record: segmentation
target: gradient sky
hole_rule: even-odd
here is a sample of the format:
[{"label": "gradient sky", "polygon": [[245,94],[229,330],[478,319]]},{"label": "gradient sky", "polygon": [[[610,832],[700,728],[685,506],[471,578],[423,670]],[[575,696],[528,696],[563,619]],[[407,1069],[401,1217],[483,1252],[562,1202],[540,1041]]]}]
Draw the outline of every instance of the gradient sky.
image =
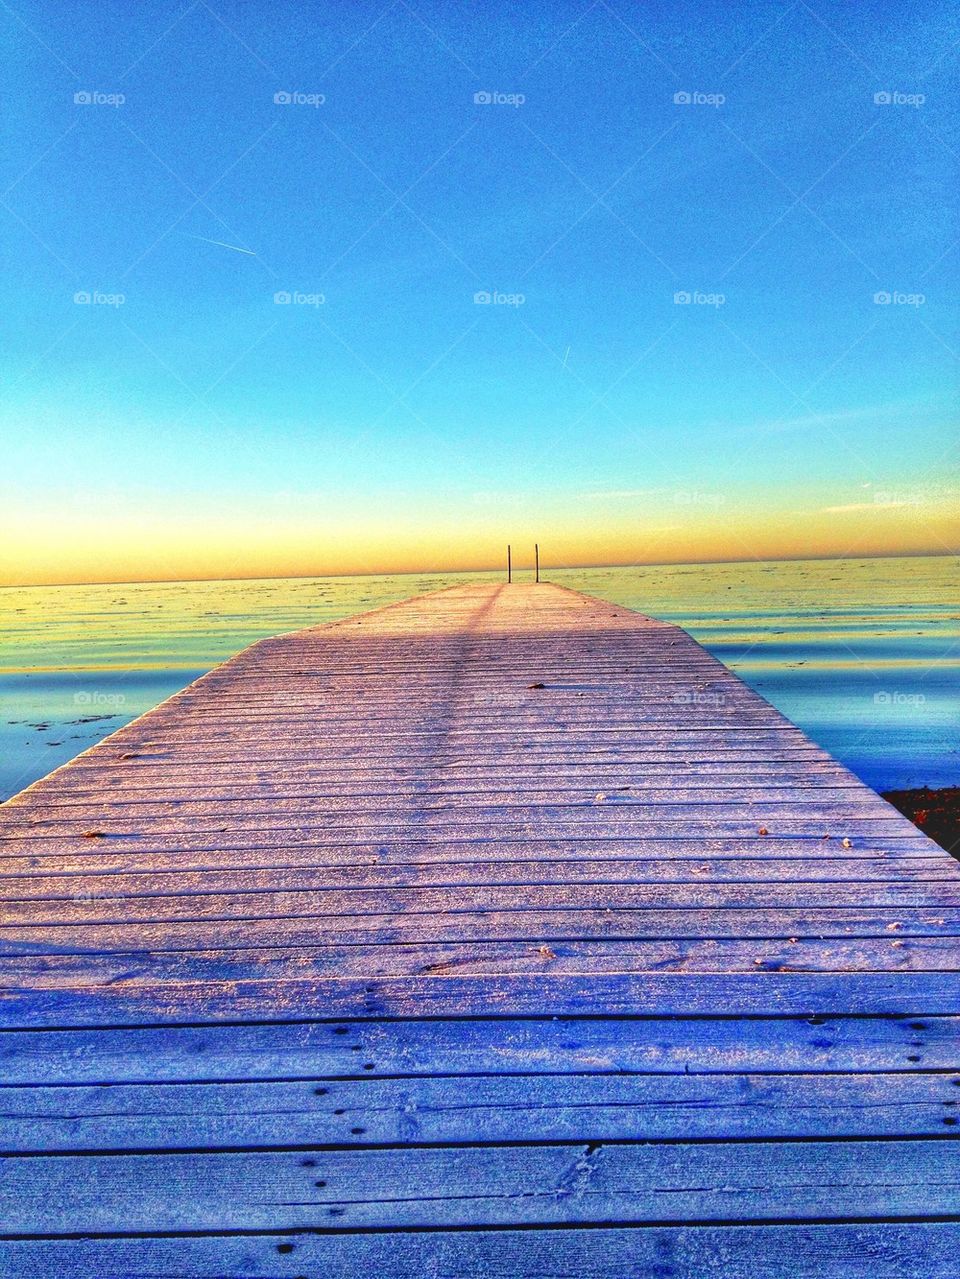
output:
[{"label": "gradient sky", "polygon": [[[9,81],[1,215],[6,262],[2,580],[18,583],[484,567],[539,537],[548,563],[634,562],[956,550],[958,221],[951,200],[960,149],[955,85],[960,21],[953,5],[921,3],[551,3],[150,3],[12,2],[1,9]],[[274,302],[277,292],[324,296],[321,304]],[[324,103],[275,103],[274,94],[324,95]],[[682,293],[723,296],[722,304],[674,302]],[[723,103],[673,101],[676,93],[723,96]],[[475,93],[526,99],[476,103]],[[481,290],[513,299],[479,305]]]}]

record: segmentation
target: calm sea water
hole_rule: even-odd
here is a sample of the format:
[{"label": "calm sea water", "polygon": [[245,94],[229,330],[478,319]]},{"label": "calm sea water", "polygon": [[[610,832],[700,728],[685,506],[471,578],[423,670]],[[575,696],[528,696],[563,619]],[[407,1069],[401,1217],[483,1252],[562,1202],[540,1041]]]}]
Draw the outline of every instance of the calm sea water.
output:
[{"label": "calm sea water", "polygon": [[[929,558],[575,569],[547,572],[551,580],[678,623],[778,708],[876,789],[960,783],[960,610],[956,607],[958,558]],[[255,640],[461,582],[497,580],[490,573],[21,588],[0,589],[0,799],[15,793]]]}]

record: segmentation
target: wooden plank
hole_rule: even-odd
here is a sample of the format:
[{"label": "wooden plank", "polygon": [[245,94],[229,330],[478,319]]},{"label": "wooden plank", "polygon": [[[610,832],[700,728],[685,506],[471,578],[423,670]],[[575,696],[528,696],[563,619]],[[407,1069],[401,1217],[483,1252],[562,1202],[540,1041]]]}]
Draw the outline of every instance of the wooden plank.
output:
[{"label": "wooden plank", "polygon": [[[229,894],[200,892],[172,895],[47,899],[2,903],[0,918],[4,926],[82,924],[121,922],[172,922],[177,920],[377,917],[429,915],[475,911],[504,913],[517,903],[517,890],[501,885],[461,885],[451,888],[354,888],[267,892],[251,891]],[[616,903],[621,912],[667,907],[696,913],[718,909],[783,909],[789,916],[799,907],[920,908],[938,912],[960,902],[954,880],[851,883],[796,882],[672,884],[668,890],[658,884],[617,884]],[[524,885],[522,904],[527,912],[609,910],[611,886],[607,884]]]},{"label": "wooden plank", "polygon": [[[862,808],[876,807],[875,801],[863,799],[861,788],[851,783],[827,779],[765,777],[738,784],[721,777],[661,778],[663,785],[626,782],[622,773],[606,778],[587,779],[580,785],[554,785],[551,790],[531,778],[523,790],[501,786],[456,783],[417,790],[418,800],[426,807],[455,804],[469,816],[471,808],[544,806],[561,808],[603,804],[632,809],[640,805],[661,804],[747,805],[758,802],[808,804],[857,803]],[[291,811],[309,812],[322,802],[334,813],[352,801],[365,810],[373,808],[387,816],[409,799],[397,784],[356,781],[312,786],[291,784],[284,786],[253,779],[241,779],[228,786],[184,782],[159,789],[116,787],[107,797],[89,790],[59,797],[48,805],[48,812],[64,819],[87,816],[91,812],[142,816],[204,814],[210,805],[222,806],[224,813],[231,813],[235,805],[249,804],[252,789],[279,814]]]},{"label": "wooden plank", "polygon": [[265,977],[276,983],[337,978],[472,978],[548,974],[554,978],[566,976],[688,975],[817,974],[845,972],[865,974],[943,973],[956,959],[956,938],[877,939],[795,942],[730,940],[638,942],[544,942],[538,938],[512,942],[354,944],[350,946],[305,946],[296,948],[135,950],[133,940],[111,953],[102,946],[93,952],[66,953],[43,943],[22,948],[29,953],[9,956],[4,961],[8,981],[37,991],[68,990],[84,992],[98,983],[113,982],[128,994],[163,981],[178,983],[200,975],[209,983],[246,982]]},{"label": "wooden plank", "polygon": [[[422,779],[417,768],[399,763],[377,767],[370,761],[302,761],[263,767],[256,758],[228,763],[191,764],[169,753],[160,761],[154,754],[92,767],[79,759],[48,802],[57,803],[81,797],[97,797],[121,787],[126,794],[177,792],[198,782],[233,795],[252,781],[267,788],[307,786],[343,791],[359,783],[374,788]],[[681,785],[724,781],[728,774],[727,761],[654,758],[618,762],[600,757],[575,762],[562,758],[550,763],[548,774],[543,766],[520,759],[447,763],[435,772],[436,786],[456,782],[460,790],[481,789],[490,785],[543,780],[544,776],[562,783],[578,785],[589,790],[628,780],[633,785],[656,784],[663,778]],[[801,785],[852,784],[849,772],[833,761],[802,756],[797,760],[744,760],[739,784],[771,781]]]},{"label": "wooden plank", "polygon": [[724,1226],[484,1230],[468,1231],[317,1234],[304,1233],[201,1237],[11,1241],[0,1251],[0,1274],[6,1279],[28,1275],[55,1275],[60,1279],[153,1279],[174,1274],[180,1279],[242,1279],[299,1279],[307,1274],[341,1278],[380,1274],[395,1279],[559,1279],[781,1279],[895,1279],[956,1279],[956,1259],[960,1249],[960,1225],[952,1222],[898,1223],[877,1224]]},{"label": "wooden plank", "polygon": [[473,860],[438,862],[385,863],[378,859],[327,862],[307,855],[302,862],[275,866],[254,855],[225,866],[221,858],[196,867],[171,859],[136,869],[107,857],[89,859],[86,864],[48,869],[22,866],[20,874],[0,872],[0,902],[79,897],[147,896],[168,894],[172,885],[181,893],[306,889],[411,887],[430,888],[494,885],[518,887],[572,884],[609,885],[654,883],[666,886],[713,882],[761,883],[776,882],[864,883],[871,882],[953,881],[960,874],[938,857],[833,857],[781,859],[748,857],[675,860],[640,858],[613,860],[567,858],[502,861]]},{"label": "wooden plank", "polygon": [[960,1016],[879,1017],[810,1015],[796,1018],[583,1018],[407,1019],[113,1028],[9,1031],[0,1036],[0,1063],[6,1084],[76,1084],[335,1078],[383,1076],[628,1073],[897,1073],[897,1078],[922,1070],[960,1072]]},{"label": "wooden plank", "polygon": [[[554,954],[539,952],[539,967],[546,967],[566,954],[628,955],[649,942],[748,944],[748,962],[771,949],[763,941],[774,943],[786,968],[801,964],[805,943],[852,943],[856,939],[882,944],[877,950],[890,960],[916,951],[914,938],[942,939],[949,959],[960,927],[960,913],[954,906],[919,913],[893,907],[782,909],[651,909],[540,911],[455,911],[444,914],[401,912],[393,914],[327,914],[321,916],[210,918],[155,922],[29,923],[0,928],[0,952],[7,955],[147,952],[153,950],[236,950],[345,946],[388,949],[397,946],[465,946],[461,956],[467,964],[487,946],[555,942]],[[521,957],[530,950],[517,945],[515,950],[501,950],[502,957]],[[842,955],[846,967],[855,967],[851,953]],[[578,943],[592,944],[586,951],[570,949]],[[736,950],[726,948],[737,969]]]},{"label": "wooden plank", "polygon": [[575,975],[504,973],[483,976],[357,977],[275,980],[262,975],[241,980],[206,980],[201,961],[189,980],[95,984],[79,989],[8,987],[0,993],[0,1029],[52,1026],[68,1027],[307,1019],[321,1017],[352,1017],[589,1015],[674,1017],[711,1015],[771,1016],[848,1014],[931,1016],[952,1014],[960,1005],[960,975],[956,971],[828,973],[755,972],[746,974],[579,973]]},{"label": "wooden plank", "polygon": [[848,841],[851,847],[822,834],[757,837],[755,830],[740,836],[714,837],[688,834],[608,836],[601,832],[588,838],[549,839],[530,832],[523,838],[504,839],[486,830],[466,838],[431,838],[421,827],[407,839],[325,840],[316,833],[291,840],[270,831],[167,835],[107,834],[94,838],[77,835],[62,839],[36,839],[18,841],[18,854],[0,857],[0,864],[13,870],[23,868],[52,869],[73,864],[75,860],[108,865],[119,858],[132,866],[143,859],[164,856],[175,859],[214,854],[255,856],[281,866],[285,859],[320,855],[329,862],[364,856],[370,864],[399,864],[428,861],[438,863],[482,859],[491,863],[519,858],[545,860],[557,855],[580,860],[603,858],[711,859],[715,857],[772,857],[815,856],[822,851],[841,849],[846,857],[934,856],[951,871],[942,850],[931,853],[931,841],[919,832],[893,837],[867,835]]},{"label": "wooden plank", "polygon": [[[615,805],[622,820],[622,810],[652,807],[736,807],[765,803],[790,813],[793,805],[813,804],[827,813],[850,807],[885,814],[880,797],[863,796],[863,788],[853,785],[778,785],[773,781],[761,786],[695,784],[683,787],[674,782],[664,787],[619,785],[607,791],[585,786],[547,790],[532,784],[521,791],[453,787],[417,790],[422,811],[437,811],[453,805],[469,819],[473,810],[542,808],[548,810]],[[101,798],[50,803],[46,811],[63,820],[121,817],[204,817],[212,807],[231,816],[238,805],[250,806],[250,787],[220,788],[211,792],[206,786],[201,794],[194,788],[184,789],[172,797],[124,791],[121,800]],[[393,788],[376,789],[363,785],[344,788],[338,793],[269,787],[256,785],[261,803],[269,802],[270,812],[280,816],[292,813],[309,817],[313,812],[374,811],[386,816],[403,811],[410,799]]]},{"label": "wooden plank", "polygon": [[[269,807],[253,805],[241,815],[196,815],[163,819],[165,835],[179,839],[189,833],[237,834],[262,832],[266,828],[294,843],[309,838],[320,828],[327,837],[365,835],[368,841],[425,838],[481,838],[495,828],[502,838],[525,838],[535,834],[548,840],[627,836],[646,830],[659,836],[760,837],[761,828],[778,836],[800,835],[841,840],[880,839],[900,832],[900,820],[872,812],[858,814],[842,806],[793,805],[769,806],[759,804],[699,807],[695,804],[664,805],[645,810],[641,817],[625,815],[619,806],[584,806],[567,811],[530,809],[475,811],[466,816],[455,809],[417,809],[413,804],[392,816],[359,811],[353,815],[318,816],[313,820],[295,820],[270,813]],[[126,836],[141,839],[146,819],[110,814],[103,824],[80,820],[41,820],[7,833],[8,852],[18,851],[8,845],[18,840],[23,851],[36,841],[89,837],[88,830],[110,839]]]},{"label": "wooden plank", "polygon": [[960,1189],[960,1142],[894,1139],[796,1142],[612,1143],[345,1149],[238,1153],[9,1156],[0,1163],[0,1233],[8,1235],[121,1232],[264,1230],[334,1227],[341,1229],[643,1222],[803,1220],[931,1217],[954,1214]]},{"label": "wooden plank", "polygon": [[[746,766],[747,771],[808,768],[848,776],[850,772],[806,737],[796,736],[786,744],[779,733],[768,747],[756,739],[758,730],[744,729],[743,739],[729,733],[721,740],[714,733],[698,747],[689,734],[678,734],[659,745],[630,740],[591,747],[583,744],[567,745],[562,738],[540,750],[522,750],[508,743],[493,758],[486,750],[458,751],[436,762],[439,776],[494,776],[517,771],[537,775],[547,768],[559,775],[589,769],[671,770],[719,773],[732,762]],[[237,769],[268,776],[409,776],[420,771],[417,759],[408,752],[381,750],[375,760],[357,746],[342,748],[334,759],[308,757],[288,741],[270,749],[201,753],[180,745],[175,749],[158,740],[137,751],[120,750],[114,734],[109,740],[113,749],[101,757],[84,754],[73,761],[63,779],[89,788],[93,779],[136,778],[160,769],[167,775],[201,773],[205,776],[234,776]]]},{"label": "wooden plank", "polygon": [[301,1081],[3,1088],[0,1092],[3,1151],[36,1153],[201,1148],[403,1145],[422,1143],[521,1143],[776,1138],[943,1136],[958,1122],[960,1076],[916,1072],[910,1075],[869,1074],[791,1075],[543,1075]]}]

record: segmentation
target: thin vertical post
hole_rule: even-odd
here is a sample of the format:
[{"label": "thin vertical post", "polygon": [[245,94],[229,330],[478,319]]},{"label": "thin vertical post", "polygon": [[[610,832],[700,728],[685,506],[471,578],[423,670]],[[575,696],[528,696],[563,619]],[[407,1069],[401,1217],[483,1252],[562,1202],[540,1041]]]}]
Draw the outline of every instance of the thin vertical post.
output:
[{"label": "thin vertical post", "polygon": [[540,573],[539,550],[539,545],[535,543],[535,579],[536,583],[540,583]]},{"label": "thin vertical post", "polygon": [[507,546],[507,558],[508,580],[509,585],[512,581],[512,562],[511,547],[509,543]]}]

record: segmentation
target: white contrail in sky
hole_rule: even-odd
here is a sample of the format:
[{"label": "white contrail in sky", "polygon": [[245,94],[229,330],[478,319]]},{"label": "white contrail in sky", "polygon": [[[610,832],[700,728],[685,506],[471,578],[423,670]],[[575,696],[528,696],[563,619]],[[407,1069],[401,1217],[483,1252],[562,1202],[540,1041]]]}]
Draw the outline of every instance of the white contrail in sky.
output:
[{"label": "white contrail in sky", "polygon": [[194,235],[190,235],[187,233],[179,233],[187,238],[191,238],[214,245],[227,248],[237,252],[253,256],[257,256],[255,252],[243,247]]}]

